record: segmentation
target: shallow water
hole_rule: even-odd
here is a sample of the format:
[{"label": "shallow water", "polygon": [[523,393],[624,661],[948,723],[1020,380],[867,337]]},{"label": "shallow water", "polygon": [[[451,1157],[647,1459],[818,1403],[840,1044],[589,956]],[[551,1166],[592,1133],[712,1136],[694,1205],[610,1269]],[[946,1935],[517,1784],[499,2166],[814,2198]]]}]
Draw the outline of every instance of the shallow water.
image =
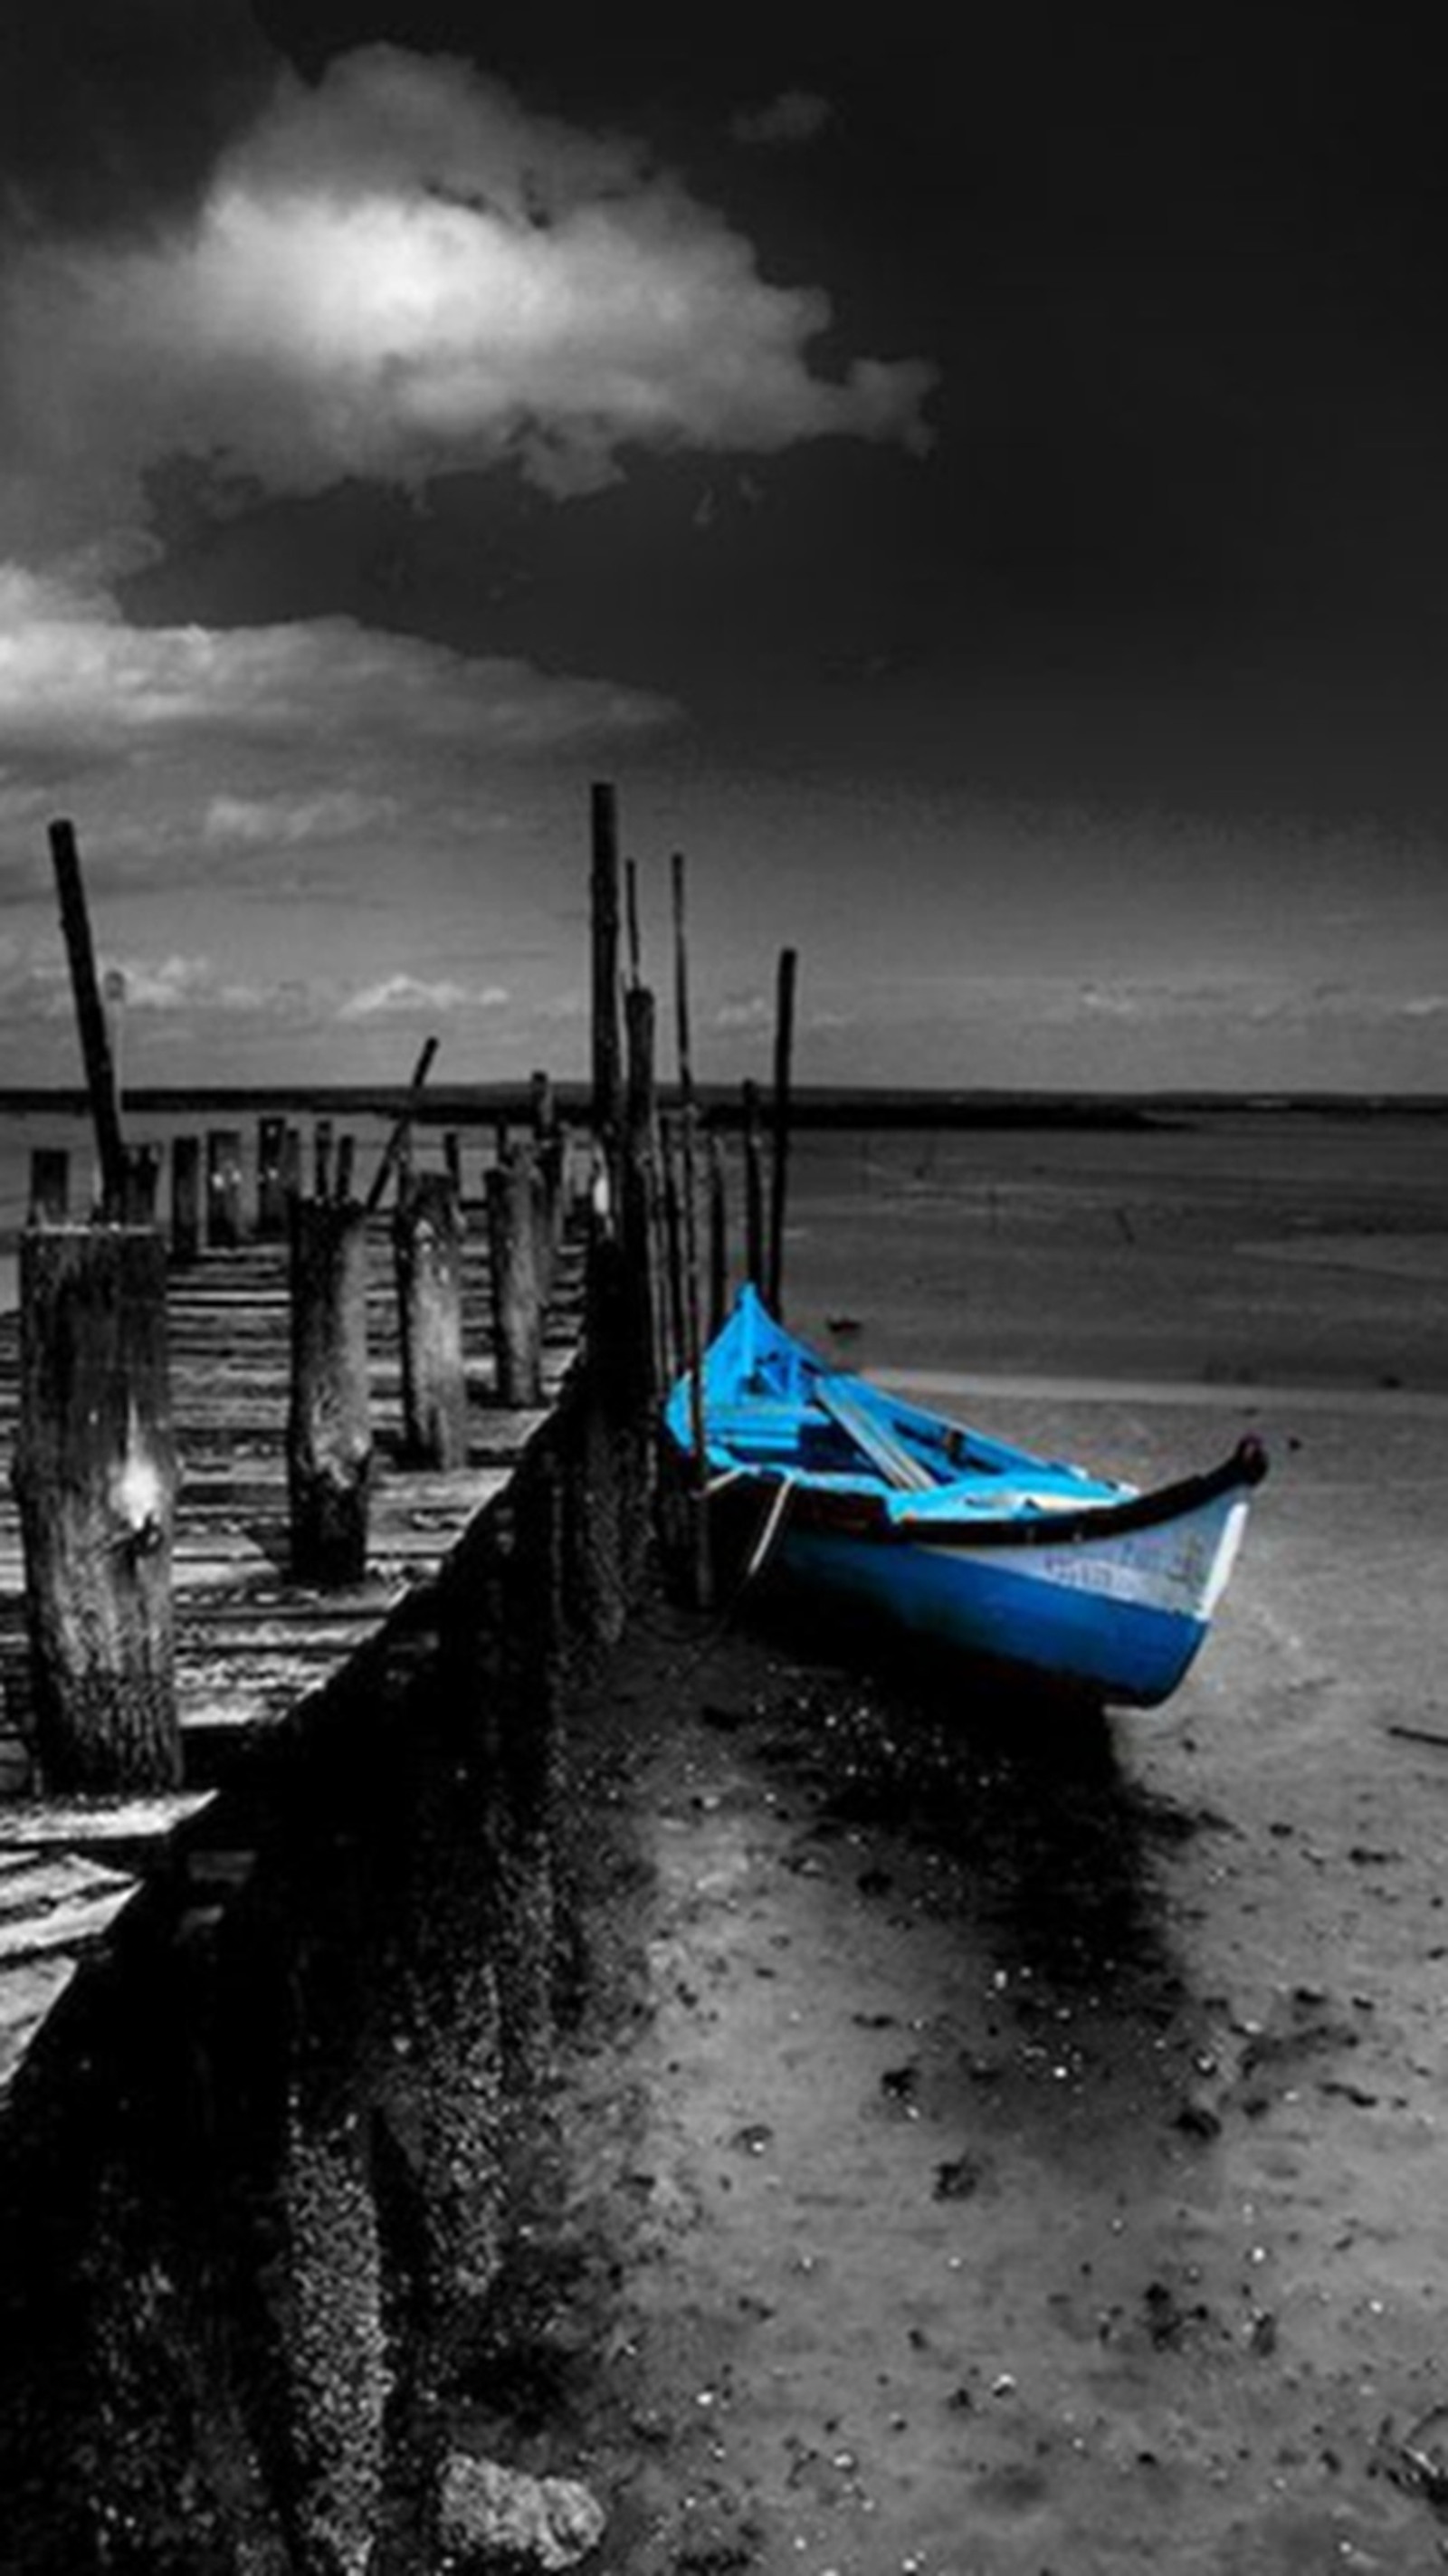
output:
[{"label": "shallow water", "polygon": [[[1386,1111],[1369,1116],[1223,1109],[1146,1129],[801,1130],[792,1143],[785,1276],[788,1319],[854,1367],[1148,1379],[1203,1385],[1260,1382],[1448,1390],[1448,1342],[1440,1323],[1448,1266],[1448,1116]],[[24,1219],[30,1155],[35,1146],[67,1146],[72,1156],[72,1202],[83,1206],[94,1189],[94,1151],[83,1119],[50,1112],[0,1116],[0,1310],[14,1301],[14,1238]],[[203,1101],[192,1124],[240,1128],[250,1189],[256,1118],[231,1110],[208,1118]],[[174,1114],[128,1118],[131,1141],[164,1143],[184,1124]],[[348,1118],[365,1168],[382,1143],[385,1121]],[[419,1152],[441,1155],[435,1130],[421,1128]]]},{"label": "shallow water", "polygon": [[1304,1114],[1224,1113],[1146,1132],[964,1131],[947,1135],[803,1135],[795,1143],[785,1285],[789,1320],[854,1366],[1179,1381],[1199,1385],[1281,1381],[1294,1386],[1448,1388],[1448,1345],[1440,1327],[1448,1269],[1448,1122],[1421,1117],[1334,1118]]}]

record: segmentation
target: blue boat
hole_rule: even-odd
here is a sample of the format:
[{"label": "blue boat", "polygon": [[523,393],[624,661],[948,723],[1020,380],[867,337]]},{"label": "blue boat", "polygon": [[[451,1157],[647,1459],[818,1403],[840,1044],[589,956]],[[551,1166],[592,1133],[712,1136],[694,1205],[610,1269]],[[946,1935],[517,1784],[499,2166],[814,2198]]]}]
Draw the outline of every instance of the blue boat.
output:
[{"label": "blue boat", "polygon": [[982,1658],[1018,1677],[1144,1708],[1161,1704],[1181,1682],[1206,1636],[1242,1539],[1252,1493],[1268,1469],[1262,1443],[1248,1435],[1219,1466],[1147,1492],[1023,1451],[895,1397],[857,1375],[842,1374],[777,1323],[748,1285],[704,1355],[698,1391],[687,1374],[672,1387],[664,1411],[669,1438],[685,1458],[697,1458],[695,1395],[700,1394],[709,1493],[755,1504],[747,1577],[763,1570],[813,1596],[864,1608],[924,1642]]}]

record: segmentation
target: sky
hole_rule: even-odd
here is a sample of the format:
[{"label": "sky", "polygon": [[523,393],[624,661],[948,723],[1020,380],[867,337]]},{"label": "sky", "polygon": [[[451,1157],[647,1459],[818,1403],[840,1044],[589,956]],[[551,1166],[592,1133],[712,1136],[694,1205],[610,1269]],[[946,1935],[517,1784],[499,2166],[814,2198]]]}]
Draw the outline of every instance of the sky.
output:
[{"label": "sky", "polygon": [[126,1081],[396,1081],[434,1033],[440,1079],[490,1081],[586,1069],[588,783],[612,779],[642,892],[648,970],[666,987],[670,854],[687,858],[697,1072],[711,1082],[767,1073],[777,952],[799,950],[801,1081],[1001,1088],[1448,1090],[1448,94],[1409,14],[1350,4],[920,9],[593,13],[426,0],[10,0],[0,30],[0,1084],[79,1078],[45,825],[75,822],[102,963],[123,978]]}]

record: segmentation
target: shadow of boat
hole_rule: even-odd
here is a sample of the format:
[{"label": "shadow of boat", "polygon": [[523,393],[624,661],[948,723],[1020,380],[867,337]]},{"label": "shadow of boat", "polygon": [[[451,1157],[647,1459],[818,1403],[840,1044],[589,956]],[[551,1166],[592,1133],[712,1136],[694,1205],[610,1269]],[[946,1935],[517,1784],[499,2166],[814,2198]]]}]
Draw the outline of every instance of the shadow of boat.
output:
[{"label": "shadow of boat", "polygon": [[1008,1977],[1152,2026],[1174,2015],[1185,1997],[1185,1981],[1168,1922],[1162,1872],[1165,1855],[1216,1820],[1147,1789],[1123,1764],[1111,1715],[1088,1694],[1039,1686],[915,1647],[883,1646],[877,1629],[831,1627],[825,1664],[820,1630],[781,1600],[756,1614],[769,1638],[796,1657],[800,1680],[791,1739],[836,1824],[888,1832],[950,1864],[962,1917],[989,1934],[993,1959]]}]

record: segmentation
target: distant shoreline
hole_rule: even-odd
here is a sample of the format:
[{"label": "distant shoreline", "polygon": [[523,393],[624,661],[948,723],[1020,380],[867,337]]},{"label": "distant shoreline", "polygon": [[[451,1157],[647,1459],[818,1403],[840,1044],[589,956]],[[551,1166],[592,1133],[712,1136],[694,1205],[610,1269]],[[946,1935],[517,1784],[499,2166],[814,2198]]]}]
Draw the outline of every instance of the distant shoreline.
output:
[{"label": "distant shoreline", "polygon": [[[1303,1115],[1360,1120],[1385,1116],[1435,1118],[1448,1113],[1448,1093],[1216,1092],[1092,1093],[803,1086],[792,1095],[792,1124],[801,1129],[885,1129],[1078,1128],[1086,1130],[1145,1130],[1208,1116]],[[285,1111],[318,1115],[395,1117],[410,1101],[405,1086],[292,1084],[137,1087],[126,1092],[126,1111],[137,1118],[245,1115]],[[431,1085],[410,1107],[417,1123],[475,1125],[530,1115],[530,1087],[519,1083],[442,1084]],[[0,1087],[0,1116],[87,1116],[87,1099],[82,1087]],[[740,1086],[699,1085],[699,1106],[713,1124],[732,1128],[741,1117]],[[577,1123],[587,1118],[588,1086],[567,1082],[555,1086],[560,1114]],[[665,1106],[677,1096],[671,1085],[660,1086]]]}]

